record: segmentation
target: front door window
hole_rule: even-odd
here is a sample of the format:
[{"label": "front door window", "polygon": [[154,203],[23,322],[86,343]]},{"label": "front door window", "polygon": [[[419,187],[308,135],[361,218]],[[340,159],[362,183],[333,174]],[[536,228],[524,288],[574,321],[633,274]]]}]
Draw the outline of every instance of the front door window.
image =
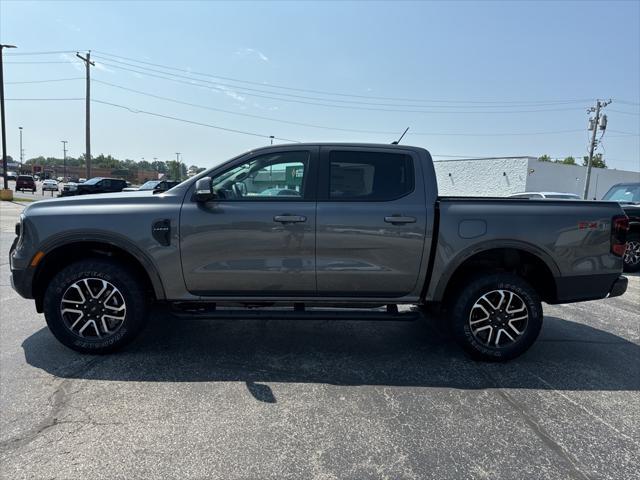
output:
[{"label": "front door window", "polygon": [[220,174],[212,179],[212,187],[218,199],[227,200],[255,201],[260,200],[300,200],[304,197],[308,167],[309,152],[284,152],[260,156]]}]

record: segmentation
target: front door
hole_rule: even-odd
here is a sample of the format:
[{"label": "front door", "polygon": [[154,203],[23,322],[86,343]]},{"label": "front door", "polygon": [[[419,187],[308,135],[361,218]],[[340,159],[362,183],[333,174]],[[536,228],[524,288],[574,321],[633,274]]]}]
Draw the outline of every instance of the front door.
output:
[{"label": "front door", "polygon": [[316,252],[318,295],[329,296],[371,297],[379,296],[396,297],[410,294],[416,287],[421,263],[425,238],[426,218],[425,194],[421,178],[420,164],[412,152],[393,149],[342,147],[323,147],[321,154],[317,215],[317,239]]},{"label": "front door", "polygon": [[216,197],[208,202],[199,203],[190,200],[190,193],[185,199],[180,218],[180,238],[183,272],[187,288],[191,293],[199,295],[241,296],[316,295],[315,264],[315,170],[318,147],[284,147],[265,154],[251,154],[212,174],[212,187]]}]

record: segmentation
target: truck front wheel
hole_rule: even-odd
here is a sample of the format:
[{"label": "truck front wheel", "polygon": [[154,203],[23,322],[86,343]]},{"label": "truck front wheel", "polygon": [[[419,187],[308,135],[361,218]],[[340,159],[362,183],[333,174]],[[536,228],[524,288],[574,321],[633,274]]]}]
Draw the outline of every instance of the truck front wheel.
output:
[{"label": "truck front wheel", "polygon": [[43,303],[45,318],[50,330],[59,341],[70,348],[83,353],[103,354],[119,349],[135,338],[145,324],[147,315],[147,302],[144,291],[137,277],[123,265],[110,259],[89,259],[76,262],[66,267],[54,276],[46,289]]},{"label": "truck front wheel", "polygon": [[474,278],[464,285],[457,298],[453,300],[452,316],[451,320],[454,336],[463,349],[476,359],[490,361],[508,361],[526,352],[537,338],[542,327],[543,313],[540,300],[535,290],[524,279],[512,274],[501,273]]}]

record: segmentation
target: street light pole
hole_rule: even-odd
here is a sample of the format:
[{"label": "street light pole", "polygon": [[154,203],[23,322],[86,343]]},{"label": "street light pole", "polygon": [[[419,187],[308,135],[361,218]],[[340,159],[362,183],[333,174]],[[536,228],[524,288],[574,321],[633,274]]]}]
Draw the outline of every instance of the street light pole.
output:
[{"label": "street light pole", "polygon": [[178,168],[177,176],[178,174],[178,181],[181,181],[181,174],[180,161],[179,157],[181,153],[180,152],[176,152],[177,170]]},{"label": "street light pole", "polygon": [[61,141],[62,144],[63,142],[63,181],[66,182],[67,175],[66,172],[66,151],[67,153],[66,144],[69,142],[67,141]]},{"label": "street light pole", "polygon": [[4,48],[17,48],[13,45],[0,44],[0,115],[1,131],[2,147],[3,155],[2,153],[3,176],[3,187],[6,191],[8,189],[7,170],[7,159],[6,140],[5,117],[4,90],[3,70],[2,55]]},{"label": "street light pole", "polygon": [[23,144],[22,140],[23,132],[23,127],[20,126],[19,128],[20,138],[20,168],[19,172],[22,173],[23,165]]}]

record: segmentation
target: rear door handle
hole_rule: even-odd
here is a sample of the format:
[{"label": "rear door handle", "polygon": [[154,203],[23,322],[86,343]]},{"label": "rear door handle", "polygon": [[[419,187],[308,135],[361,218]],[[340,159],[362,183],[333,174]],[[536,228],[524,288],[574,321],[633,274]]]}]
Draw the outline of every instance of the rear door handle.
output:
[{"label": "rear door handle", "polygon": [[397,215],[390,215],[392,216],[387,216],[383,219],[386,223],[390,223],[395,225],[398,224],[415,223],[416,221],[416,217]]},{"label": "rear door handle", "polygon": [[307,218],[306,216],[298,215],[292,215],[285,214],[281,215],[277,215],[273,217],[274,222],[284,223],[282,224],[291,223],[299,223],[306,222]]}]

